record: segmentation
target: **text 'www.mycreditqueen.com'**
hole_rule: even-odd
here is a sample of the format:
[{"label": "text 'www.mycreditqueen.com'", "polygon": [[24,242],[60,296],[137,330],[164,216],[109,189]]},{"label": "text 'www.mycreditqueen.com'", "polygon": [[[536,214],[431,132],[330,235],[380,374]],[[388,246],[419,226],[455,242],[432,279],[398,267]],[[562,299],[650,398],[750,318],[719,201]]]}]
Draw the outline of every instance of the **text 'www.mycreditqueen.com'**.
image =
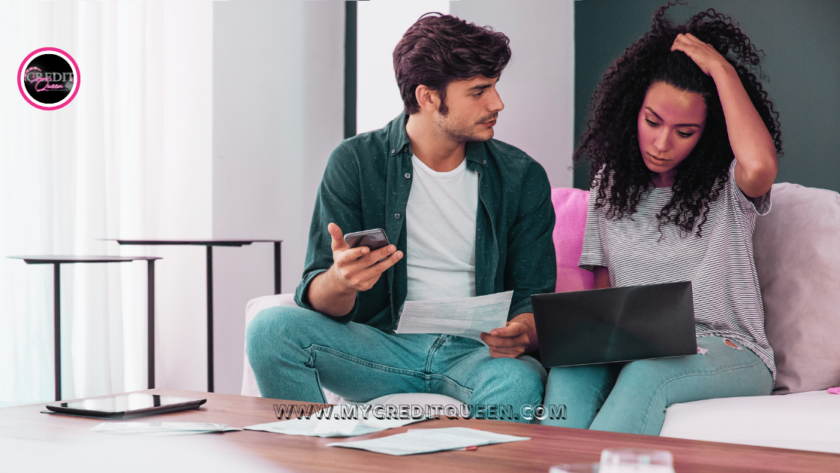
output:
[{"label": "text 'www.mycreditqueen.com'", "polygon": [[298,404],[274,404],[276,418],[283,420],[302,418],[349,420],[365,420],[369,419],[386,420],[414,420],[426,418],[441,417],[452,419],[463,418],[468,419],[472,418],[508,421],[523,420],[566,419],[566,405],[524,405],[517,409],[510,405],[421,405],[411,404],[389,405],[351,404],[336,405]]}]

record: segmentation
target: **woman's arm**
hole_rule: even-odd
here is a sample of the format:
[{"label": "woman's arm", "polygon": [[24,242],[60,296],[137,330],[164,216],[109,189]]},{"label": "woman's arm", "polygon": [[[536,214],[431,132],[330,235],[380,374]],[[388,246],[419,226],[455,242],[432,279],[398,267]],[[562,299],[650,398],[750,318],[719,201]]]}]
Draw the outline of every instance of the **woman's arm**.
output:
[{"label": "woman's arm", "polygon": [[747,196],[754,198],[762,196],[770,190],[778,171],[775,144],[761,117],[751,101],[734,67],[712,47],[690,34],[679,34],[670,50],[684,52],[708,75],[712,77],[715,82],[724,113],[731,147],[736,158],[735,179],[738,186]]},{"label": "woman's arm", "polygon": [[609,271],[607,267],[600,266],[596,266],[593,268],[594,276],[594,288],[597,289],[607,288],[611,287],[610,279],[609,275]]}]

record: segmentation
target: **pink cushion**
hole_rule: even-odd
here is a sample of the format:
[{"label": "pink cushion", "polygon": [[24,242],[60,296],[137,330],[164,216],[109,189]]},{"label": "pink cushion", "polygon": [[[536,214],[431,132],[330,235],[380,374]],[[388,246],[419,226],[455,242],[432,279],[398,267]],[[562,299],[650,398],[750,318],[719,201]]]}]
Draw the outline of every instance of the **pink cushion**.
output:
[{"label": "pink cushion", "polygon": [[572,188],[552,188],[552,202],[555,210],[556,220],[553,236],[556,254],[557,275],[556,292],[565,292],[585,290],[594,288],[594,282],[593,273],[577,267],[581,254],[588,206],[589,192]]},{"label": "pink cushion", "polygon": [[772,186],[772,210],[767,216],[758,218],[753,239],[755,262],[765,310],[765,327],[767,338],[775,353],[777,372],[774,394],[798,393],[826,389],[840,384],[840,286],[840,196],[837,192],[785,183],[779,183]]}]

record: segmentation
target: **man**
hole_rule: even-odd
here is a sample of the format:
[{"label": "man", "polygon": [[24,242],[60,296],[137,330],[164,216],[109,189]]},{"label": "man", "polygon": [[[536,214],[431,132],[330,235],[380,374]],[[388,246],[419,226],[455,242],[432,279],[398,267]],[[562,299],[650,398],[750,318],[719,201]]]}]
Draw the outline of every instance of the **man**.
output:
[{"label": "man", "polygon": [[[524,404],[541,404],[545,372],[536,360],[526,355],[538,347],[529,296],[554,290],[556,274],[554,249],[551,237],[555,219],[545,170],[522,151],[492,139],[497,116],[504,107],[495,86],[511,55],[506,35],[449,16],[426,16],[418,20],[406,33],[394,51],[394,66],[406,112],[383,129],[344,140],[331,155],[320,188],[312,221],[304,275],[295,296],[298,307],[277,307],[261,311],[248,327],[247,353],[262,394],[267,397],[325,403],[322,387],[353,401],[363,402],[391,393],[424,392],[448,395],[478,409],[473,412],[481,417],[481,406],[504,406],[518,414]],[[403,302],[484,295],[514,290],[507,326],[480,335],[487,345],[459,336],[432,334],[394,335]],[[349,249],[342,234],[383,227],[392,245],[373,251],[365,247]]]}]

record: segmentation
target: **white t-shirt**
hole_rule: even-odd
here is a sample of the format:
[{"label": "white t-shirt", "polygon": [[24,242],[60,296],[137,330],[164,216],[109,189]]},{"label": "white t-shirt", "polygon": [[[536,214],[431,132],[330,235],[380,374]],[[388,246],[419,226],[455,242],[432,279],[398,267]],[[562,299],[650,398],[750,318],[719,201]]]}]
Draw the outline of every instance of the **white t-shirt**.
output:
[{"label": "white t-shirt", "polygon": [[411,156],[414,170],[406,212],[407,248],[407,301],[434,300],[475,296],[475,253],[476,219],[478,204],[478,175],[466,168],[466,159],[454,170],[447,172],[438,172],[431,169],[415,156]]}]

